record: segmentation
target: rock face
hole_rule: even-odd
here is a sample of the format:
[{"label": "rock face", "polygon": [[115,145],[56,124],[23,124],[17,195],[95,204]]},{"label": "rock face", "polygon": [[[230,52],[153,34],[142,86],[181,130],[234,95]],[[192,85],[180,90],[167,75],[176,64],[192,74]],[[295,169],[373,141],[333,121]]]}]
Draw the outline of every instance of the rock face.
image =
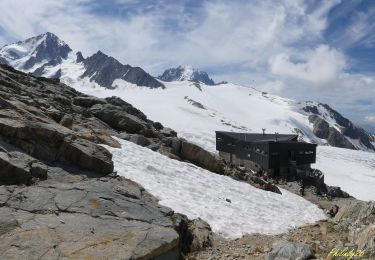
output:
[{"label": "rock face", "polygon": [[355,230],[352,234],[352,240],[358,245],[358,249],[362,250],[367,251],[368,255],[374,257],[375,255],[375,224],[374,224],[363,227],[358,231],[356,233]]},{"label": "rock face", "polygon": [[187,80],[191,81],[202,82],[206,84],[207,85],[215,85],[215,82],[210,78],[206,72],[198,70],[195,69],[190,66],[179,66],[176,68],[172,68],[165,70],[163,74],[157,78],[161,80],[169,82],[172,81],[183,81]]},{"label": "rock face", "polygon": [[[53,163],[57,162],[96,172],[102,176],[113,172],[113,165],[110,154],[97,143],[101,143],[116,147],[120,146],[111,136],[119,136],[131,134],[127,139],[156,151],[162,150],[165,154],[178,159],[186,160],[206,169],[220,173],[222,169],[220,164],[213,155],[201,148],[177,137],[177,133],[171,129],[165,128],[159,123],[152,122],[139,110],[117,97],[112,97],[101,99],[82,94],[56,80],[34,77],[30,75],[18,72],[4,65],[0,70],[0,131],[0,135],[4,137],[8,143],[22,150],[35,158]],[[175,138],[173,143],[170,138]]]},{"label": "rock face", "polygon": [[115,79],[122,79],[128,82],[141,86],[146,86],[152,88],[164,87],[165,86],[147,73],[142,69],[138,67],[132,67],[129,65],[124,65],[112,57],[110,57],[99,51],[97,53],[87,58],[83,61],[86,69],[82,77],[88,77],[100,85],[107,88],[114,88],[113,83]]},{"label": "rock face", "polygon": [[[356,126],[348,119],[344,117],[339,113],[326,104],[317,103],[315,104],[307,105],[302,108],[302,110],[309,114],[309,120],[313,125],[314,129],[313,130],[315,135],[320,138],[325,139],[330,145],[339,147],[353,149],[357,148],[346,138],[355,139],[365,147],[371,150],[375,150],[375,148],[372,143],[372,139],[371,135],[361,128]],[[337,124],[335,125],[340,129],[338,130],[327,122],[326,119],[328,117],[330,118]]]},{"label": "rock face", "polygon": [[142,130],[146,128],[145,124],[135,116],[132,115],[126,112],[120,107],[108,104],[97,104],[90,108],[90,112],[98,118],[109,125],[111,127],[119,131],[123,131],[131,133],[138,133]]},{"label": "rock face", "polygon": [[136,184],[122,178],[114,179],[102,178],[104,179],[77,180],[73,183],[67,183],[61,180],[57,183],[41,183],[35,186],[24,187],[6,186],[0,186],[0,240],[0,253],[3,259],[58,259],[62,258],[85,259],[100,259],[104,258],[117,259],[152,259],[157,256],[161,259],[179,259],[179,235],[175,229],[180,223],[172,218],[173,213],[170,209],[157,205],[156,200]]},{"label": "rock face", "polygon": [[4,184],[7,185],[26,184],[28,185],[32,183],[33,178],[37,178],[43,180],[47,179],[47,173],[48,167],[42,163],[31,157],[25,154],[18,152],[0,152],[0,185]]},{"label": "rock face", "polygon": [[319,116],[315,115],[310,115],[308,119],[313,125],[313,133],[318,137],[322,139],[326,139],[328,143],[332,146],[351,149],[356,149],[354,145],[347,140],[340,132],[333,127],[330,127],[326,120],[325,120]]},{"label": "rock face", "polygon": [[178,137],[176,132],[150,120],[140,111],[124,101],[116,97],[100,99],[82,94],[54,79],[39,78],[32,75],[19,72],[8,66],[0,65],[0,240],[0,255],[7,259],[59,259],[64,258],[81,259],[100,258],[123,259],[179,259],[181,253],[202,248],[210,245],[211,231],[207,224],[197,220],[189,224],[186,217],[176,214],[169,209],[158,205],[157,200],[136,184],[126,179],[115,176],[111,155],[100,143],[116,147],[120,144],[112,136],[123,138],[180,160],[186,160],[206,169],[220,172],[220,164],[212,155],[203,149]]},{"label": "rock face", "polygon": [[344,207],[340,208],[334,219],[335,221],[340,222],[342,227],[349,231],[348,236],[349,241],[358,247],[358,249],[364,250],[369,258],[367,259],[372,259],[375,255],[375,239],[374,241],[375,233],[375,202],[352,201],[352,202],[345,205]]},{"label": "rock face", "polygon": [[198,146],[194,144],[186,142],[182,142],[181,147],[181,157],[198,165],[213,172],[219,173],[223,173],[223,170],[222,166],[216,158],[210,153]]},{"label": "rock face", "polygon": [[[4,46],[0,51],[0,56],[2,56],[2,59],[8,62],[4,64],[13,64],[13,62],[22,59],[25,61],[22,63],[14,63],[17,69],[21,69],[28,70],[34,67],[39,64],[44,64],[39,67],[33,71],[35,74],[40,75],[44,72],[45,67],[48,66],[55,65],[61,62],[61,60],[67,58],[68,54],[71,50],[69,46],[52,33],[48,32],[47,33],[28,39],[22,42],[17,43]],[[47,60],[47,63],[43,63]]]}]

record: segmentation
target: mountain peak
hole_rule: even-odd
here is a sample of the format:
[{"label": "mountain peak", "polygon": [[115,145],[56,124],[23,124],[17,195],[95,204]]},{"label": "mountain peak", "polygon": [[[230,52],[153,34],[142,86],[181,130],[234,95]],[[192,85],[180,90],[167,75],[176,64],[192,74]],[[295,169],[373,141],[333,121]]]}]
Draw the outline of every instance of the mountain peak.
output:
[{"label": "mountain peak", "polygon": [[196,69],[190,65],[180,65],[176,68],[170,68],[164,71],[164,72],[161,76],[157,77],[161,80],[169,82],[172,81],[197,81],[205,83],[207,85],[214,85],[215,83],[208,75],[206,72]]},{"label": "mountain peak", "polygon": [[27,39],[26,40],[11,44],[5,46],[0,49],[0,57],[2,60],[6,60],[7,63],[17,69],[22,70],[33,72],[36,65],[42,66],[45,61],[52,61],[58,62],[62,59],[67,59],[68,53],[72,51],[70,47],[64,42],[58,38],[55,34],[48,32]]}]

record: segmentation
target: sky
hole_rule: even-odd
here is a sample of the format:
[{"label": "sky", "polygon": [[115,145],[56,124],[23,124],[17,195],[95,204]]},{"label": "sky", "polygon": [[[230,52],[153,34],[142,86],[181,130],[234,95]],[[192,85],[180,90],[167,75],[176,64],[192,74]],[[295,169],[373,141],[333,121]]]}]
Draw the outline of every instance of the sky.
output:
[{"label": "sky", "polygon": [[158,76],[167,68],[186,64],[208,72],[215,81],[228,81],[286,97],[302,100],[316,100],[327,104],[366,129],[375,132],[375,0],[332,0],[328,1],[300,0],[252,0],[118,0],[61,0],[57,1],[43,0],[0,0],[0,45],[22,40],[48,31],[54,33],[67,43],[74,50],[81,50],[86,57],[100,50],[126,64],[140,66],[153,75]]}]

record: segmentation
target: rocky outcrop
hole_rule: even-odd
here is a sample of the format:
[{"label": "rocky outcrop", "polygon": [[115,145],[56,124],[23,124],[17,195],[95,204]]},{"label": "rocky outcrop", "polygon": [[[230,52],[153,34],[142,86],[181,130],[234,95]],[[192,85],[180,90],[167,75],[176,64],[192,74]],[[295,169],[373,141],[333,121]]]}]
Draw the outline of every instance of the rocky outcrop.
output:
[{"label": "rocky outcrop", "polygon": [[370,225],[362,227],[358,230],[353,230],[351,234],[351,238],[354,243],[358,246],[358,249],[362,250],[367,253],[368,256],[375,257],[375,224],[370,224]]},{"label": "rocky outcrop", "polygon": [[172,158],[188,161],[208,170],[220,173],[222,169],[220,164],[214,156],[200,147],[179,138],[174,130],[164,127],[159,123],[150,121],[142,112],[118,97],[110,97],[102,99],[82,94],[56,80],[41,78],[18,72],[9,67],[1,67],[0,72],[0,123],[0,134],[6,138],[7,142],[21,149],[35,158],[53,163],[57,162],[96,172],[102,175],[111,173],[113,169],[110,154],[98,144],[102,143],[115,147],[119,147],[119,143],[110,136],[128,136],[127,140],[163,153]]},{"label": "rocky outcrop", "polygon": [[6,118],[0,118],[0,135],[6,138],[8,142],[22,149],[27,153],[41,160],[53,161],[58,161],[63,163],[72,164],[84,169],[95,171],[104,175],[113,172],[113,168],[112,155],[104,148],[96,144],[84,139],[78,138],[68,129],[57,124],[18,120]]},{"label": "rocky outcrop", "polygon": [[34,158],[31,157],[23,153],[17,152],[0,152],[0,185],[14,185],[23,184],[30,185],[34,181],[33,178],[43,180],[47,179],[47,175],[48,167]]},{"label": "rocky outcrop", "polygon": [[192,105],[198,108],[206,110],[206,108],[200,103],[192,99],[191,99],[187,96],[185,96],[184,99],[186,100]]},{"label": "rocky outcrop", "polygon": [[142,130],[146,128],[145,123],[138,118],[126,112],[120,107],[108,104],[97,104],[90,108],[90,112],[102,121],[109,125],[111,127],[119,131],[124,131],[130,133],[138,133]]},{"label": "rocky outcrop", "polygon": [[326,194],[329,196],[339,198],[349,198],[350,196],[350,195],[342,190],[341,189],[340,187],[332,186],[330,186],[326,185]]},{"label": "rocky outcrop", "polygon": [[[369,149],[375,150],[375,148],[371,140],[371,135],[361,128],[356,126],[348,119],[344,117],[339,113],[326,104],[318,103],[314,105],[307,105],[302,108],[302,110],[310,114],[309,116],[309,120],[313,125],[314,129],[314,134],[318,137],[323,139],[327,139],[328,143],[333,146],[352,149],[356,149],[355,146],[346,138],[355,139]],[[335,128],[326,121],[326,117],[330,117],[336,124],[340,131]]]},{"label": "rocky outcrop", "polygon": [[335,221],[340,223],[342,229],[348,230],[348,238],[351,243],[355,245],[358,249],[363,250],[367,256],[371,257],[375,257],[375,243],[374,239],[375,235],[375,202],[366,202],[354,200],[349,203],[347,203],[344,207],[340,208],[334,219]]},{"label": "rocky outcrop", "polygon": [[[176,214],[171,210],[157,204],[157,200],[136,184],[113,173],[113,164],[110,154],[100,143],[118,147],[119,143],[110,136],[120,137],[157,151],[163,150],[172,156],[172,143],[179,143],[179,153],[182,146],[182,139],[178,138],[176,132],[150,120],[140,111],[124,101],[116,97],[101,99],[84,95],[55,80],[37,77],[19,72],[7,66],[0,66],[0,186],[0,217],[0,255],[7,259],[55,259],[66,258],[83,259],[87,258],[138,259],[179,259],[181,252],[187,253],[191,248],[200,248],[208,246],[211,232],[208,225],[195,220],[189,226],[187,217]],[[191,157],[192,161],[205,167],[211,166]],[[209,153],[200,148],[200,154],[209,157]],[[170,138],[177,139],[167,144]]]},{"label": "rocky outcrop", "polygon": [[313,133],[318,137],[322,139],[326,139],[328,143],[332,146],[351,149],[356,149],[354,145],[350,142],[337,130],[329,125],[326,120],[317,115],[310,115],[308,119],[313,125]]},{"label": "rocky outcrop", "polygon": [[78,96],[80,97],[75,97],[73,100],[73,104],[79,106],[87,108],[89,108],[97,104],[104,104],[108,103],[104,100],[99,98],[88,96]]},{"label": "rocky outcrop", "polygon": [[194,144],[190,143],[186,141],[174,142],[172,140],[172,147],[176,152],[176,154],[180,154],[181,158],[188,161],[193,163],[203,168],[216,173],[223,173],[224,171],[222,166],[218,159],[213,156],[212,154],[200,147]]},{"label": "rocky outcrop", "polygon": [[213,155],[202,148],[194,144],[187,142],[182,142],[181,145],[181,155],[182,159],[184,159],[194,163],[199,166],[206,169],[216,173],[223,173],[223,169],[221,164],[220,163]]},{"label": "rocky outcrop", "polygon": [[188,240],[189,252],[192,252],[201,250],[211,246],[212,245],[213,233],[210,226],[204,221],[202,219],[198,218],[193,220],[188,223]]},{"label": "rocky outcrop", "polygon": [[101,86],[111,89],[117,87],[112,85],[115,79],[122,79],[128,82],[135,84],[139,86],[144,86],[152,88],[164,88],[164,85],[147,73],[142,69],[138,67],[133,67],[129,65],[124,65],[112,57],[110,57],[100,51],[91,56],[87,58],[83,61],[86,69],[82,77],[89,77],[93,81],[97,83]]},{"label": "rocky outcrop", "polygon": [[135,183],[121,178],[115,179],[99,179],[81,180],[74,183],[68,183],[61,179],[57,182],[41,183],[30,187],[0,186],[0,240],[0,256],[7,259],[58,259],[62,258],[87,259],[93,258],[134,259],[178,259],[180,250],[180,242],[179,233],[175,230],[183,219],[172,218],[173,213],[170,209],[157,205],[156,200]]}]

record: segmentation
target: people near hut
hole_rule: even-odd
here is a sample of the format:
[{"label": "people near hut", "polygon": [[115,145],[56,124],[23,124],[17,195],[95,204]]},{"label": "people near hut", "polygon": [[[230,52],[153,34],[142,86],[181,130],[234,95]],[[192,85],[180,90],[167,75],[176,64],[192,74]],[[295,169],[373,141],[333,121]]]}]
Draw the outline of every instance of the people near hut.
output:
[{"label": "people near hut", "polygon": [[300,187],[299,192],[301,196],[304,196],[305,194],[305,186],[302,180]]}]

